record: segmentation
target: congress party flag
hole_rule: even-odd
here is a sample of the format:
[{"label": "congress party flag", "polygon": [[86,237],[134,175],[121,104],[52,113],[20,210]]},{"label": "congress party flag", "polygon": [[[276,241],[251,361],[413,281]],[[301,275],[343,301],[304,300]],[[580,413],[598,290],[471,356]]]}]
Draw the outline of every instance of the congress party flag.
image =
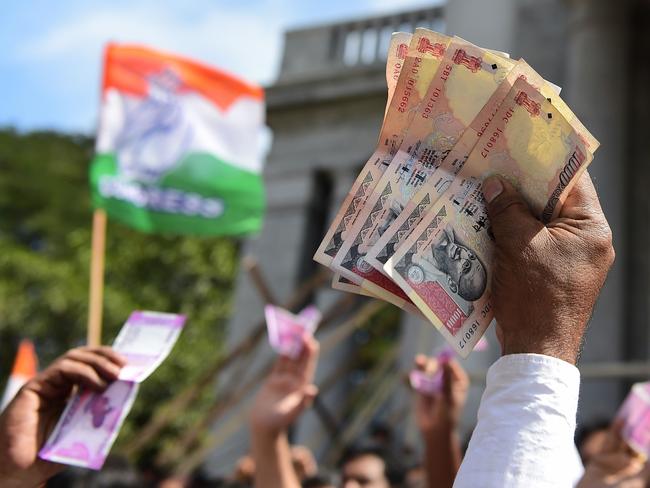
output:
[{"label": "congress party flag", "polygon": [[95,208],[104,208],[108,216],[144,232],[206,235],[245,234],[260,230],[264,208],[264,197],[261,173],[265,139],[264,112],[264,94],[262,89],[222,71],[188,59],[139,46],[111,44],[106,48],[102,93],[102,103],[95,158],[90,171],[92,197]]}]

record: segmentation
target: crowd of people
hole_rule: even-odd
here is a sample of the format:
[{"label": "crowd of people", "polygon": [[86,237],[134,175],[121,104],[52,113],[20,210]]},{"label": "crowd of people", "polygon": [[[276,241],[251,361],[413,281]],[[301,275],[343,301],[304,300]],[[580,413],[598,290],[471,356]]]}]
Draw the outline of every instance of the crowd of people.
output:
[{"label": "crowd of people", "polygon": [[[298,358],[279,357],[255,398],[249,418],[251,454],[240,461],[231,479],[218,486],[269,488],[345,488],[542,487],[563,488],[643,487],[650,485],[649,465],[622,440],[620,422],[604,423],[582,432],[574,443],[580,379],[577,367],[589,318],[614,258],[611,233],[589,175],[585,172],[567,196],[559,216],[545,226],[532,215],[523,199],[507,181],[493,176],[484,182],[483,188],[495,242],[492,301],[502,355],[489,369],[476,423],[469,443],[464,450],[457,430],[469,387],[469,379],[457,360],[441,363],[430,357],[417,356],[414,367],[429,373],[443,367],[443,388],[433,395],[414,392],[414,416],[421,435],[423,454],[419,460],[391,442],[361,439],[345,449],[334,473],[321,470],[307,448],[290,445],[289,430],[319,394],[314,379],[318,362],[319,343],[313,337],[304,337],[303,351]],[[41,460],[37,456],[74,386],[80,385],[100,391],[116,378],[123,361],[110,347],[86,347],[71,350],[25,385],[0,417],[0,487],[40,487],[63,467]],[[210,486],[196,479],[185,486]]]}]

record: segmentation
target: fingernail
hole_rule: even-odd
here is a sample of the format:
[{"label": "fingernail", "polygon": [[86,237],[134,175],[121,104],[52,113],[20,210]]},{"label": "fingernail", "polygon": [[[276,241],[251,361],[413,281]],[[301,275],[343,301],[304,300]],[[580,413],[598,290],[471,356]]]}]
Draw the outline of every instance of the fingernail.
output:
[{"label": "fingernail", "polygon": [[487,203],[491,203],[494,199],[502,193],[504,189],[503,185],[499,178],[495,176],[490,176],[483,181],[482,187],[482,191]]}]

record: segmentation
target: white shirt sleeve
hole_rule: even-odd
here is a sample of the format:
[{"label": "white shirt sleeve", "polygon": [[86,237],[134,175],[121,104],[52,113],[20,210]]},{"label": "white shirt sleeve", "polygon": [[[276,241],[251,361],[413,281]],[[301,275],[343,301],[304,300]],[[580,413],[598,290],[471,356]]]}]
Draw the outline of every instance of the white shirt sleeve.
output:
[{"label": "white shirt sleeve", "polygon": [[581,475],[577,470],[582,469],[576,464],[573,438],[575,429],[580,380],[579,370],[569,363],[552,357],[534,354],[505,355],[494,363],[488,371],[485,390],[479,408],[477,424],[453,488],[519,488],[536,488],[540,487],[559,488],[570,488]]}]

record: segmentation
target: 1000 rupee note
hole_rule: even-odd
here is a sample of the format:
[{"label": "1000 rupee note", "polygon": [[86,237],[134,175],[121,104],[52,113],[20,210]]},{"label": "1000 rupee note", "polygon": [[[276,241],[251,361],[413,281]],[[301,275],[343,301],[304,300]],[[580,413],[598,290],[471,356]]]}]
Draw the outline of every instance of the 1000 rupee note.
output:
[{"label": "1000 rupee note", "polygon": [[546,222],[557,214],[568,191],[593,158],[582,136],[550,101],[524,80],[518,78],[495,115],[477,142],[466,163],[450,187],[431,208],[414,231],[387,262],[384,269],[408,295],[414,303],[442,334],[458,354],[466,358],[492,321],[493,315],[490,299],[490,288],[493,257],[493,243],[489,230],[489,223],[480,185],[487,176],[498,174],[510,180],[525,198],[534,214]]},{"label": "1000 rupee note", "polygon": [[451,184],[456,175],[462,168],[476,142],[490,122],[507,94],[517,79],[522,77],[539,90],[559,111],[584,139],[590,151],[596,151],[598,142],[579,121],[563,100],[559,96],[559,87],[547,82],[528,65],[520,59],[504,81],[499,87],[444,160],[441,169],[426,187],[421,188],[382,236],[377,241],[367,254],[366,260],[373,268],[380,269],[420,222],[423,216],[437,199]]},{"label": "1000 rupee note", "polygon": [[396,32],[391,35],[391,39],[389,45],[386,67],[387,97],[387,101],[385,111],[386,116],[403,66],[405,61],[413,34],[402,32]]},{"label": "1000 rupee note", "polygon": [[[404,61],[408,52],[408,48],[412,37],[412,33],[396,32],[391,35],[387,58],[386,69],[387,95],[387,101],[385,111],[385,117],[391,102]],[[335,273],[332,279],[332,288],[337,290],[360,294],[366,296],[375,296],[367,292],[362,291],[360,286],[342,277],[339,273]]]},{"label": "1000 rupee note", "polygon": [[358,294],[363,296],[367,296],[373,298],[380,298],[367,291],[362,288],[358,285],[352,282],[338,273],[335,273],[332,278],[331,287],[336,290],[352,293]]},{"label": "1000 rupee note", "polygon": [[373,294],[388,300],[409,300],[400,288],[381,272],[370,266],[364,258],[367,252],[401,212],[418,189],[425,185],[466,129],[485,105],[514,66],[514,61],[484,50],[458,38],[453,38],[438,69],[399,149],[391,163],[365,204],[332,264],[335,269]]},{"label": "1000 rupee note", "polygon": [[385,170],[400,144],[430,82],[450,41],[449,37],[424,29],[417,29],[411,40],[408,53],[402,69],[381,131],[379,144],[357,178],[314,256],[315,260],[325,266],[329,266],[368,196]]}]

